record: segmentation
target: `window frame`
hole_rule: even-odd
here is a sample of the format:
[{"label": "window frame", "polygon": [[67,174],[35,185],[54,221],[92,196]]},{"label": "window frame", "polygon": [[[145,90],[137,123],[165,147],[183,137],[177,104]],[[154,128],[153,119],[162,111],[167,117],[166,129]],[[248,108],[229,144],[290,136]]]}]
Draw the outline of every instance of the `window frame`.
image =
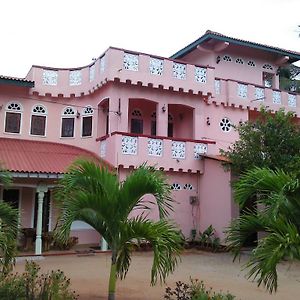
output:
[{"label": "window frame", "polygon": [[[47,135],[47,115],[48,117],[47,108],[43,105],[41,104],[37,104],[33,106],[31,111],[30,120],[29,135],[31,136],[42,137],[46,137]],[[30,131],[32,131],[32,118],[33,116],[44,117],[45,119],[44,135],[34,134]],[[45,113],[34,112],[33,110],[38,106],[44,107]]]},{"label": "window frame", "polygon": [[[5,108],[5,113],[4,122],[3,131],[5,134],[20,135],[22,134],[22,130],[23,112],[23,107],[20,102],[16,101],[12,101],[8,102]],[[6,127],[7,113],[17,114],[20,115],[20,119],[19,132],[12,132],[6,131]],[[20,106],[20,110],[9,109],[8,107],[13,103],[14,103]]]},{"label": "window frame", "polygon": [[[60,134],[60,138],[65,138],[70,139],[75,138],[75,120],[76,114],[75,110],[72,106],[68,106],[63,109],[61,119]],[[63,126],[63,119],[70,119],[73,118],[73,136],[64,136],[62,135],[63,131],[62,132]],[[73,113],[71,114],[66,114],[66,110],[68,109],[72,109]]]}]

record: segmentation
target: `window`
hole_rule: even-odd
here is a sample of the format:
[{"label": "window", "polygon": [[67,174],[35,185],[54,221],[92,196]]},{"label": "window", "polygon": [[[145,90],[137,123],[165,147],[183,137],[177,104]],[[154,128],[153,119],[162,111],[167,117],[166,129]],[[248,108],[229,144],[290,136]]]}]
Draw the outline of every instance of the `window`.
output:
[{"label": "window", "polygon": [[92,107],[90,106],[86,106],[83,111],[82,124],[82,137],[91,137],[92,135],[92,128],[93,116],[92,116],[94,111]]},{"label": "window", "polygon": [[274,74],[269,73],[265,72],[263,72],[263,85],[268,88],[272,88],[273,86],[273,80]]},{"label": "window", "polygon": [[168,137],[173,137],[173,126],[174,128],[173,123],[173,116],[170,114],[168,114]]},{"label": "window", "polygon": [[74,137],[74,130],[75,114],[75,110],[71,107],[66,107],[63,112],[62,122],[61,133],[61,137]]},{"label": "window", "polygon": [[224,132],[228,132],[230,131],[232,126],[231,127],[231,122],[228,118],[224,117],[220,122],[220,124],[219,124],[222,131]]},{"label": "window", "polygon": [[142,134],[143,132],[143,121],[141,112],[139,110],[135,109],[132,113],[131,124],[131,133]]},{"label": "window", "polygon": [[20,133],[21,129],[21,124],[22,108],[21,104],[20,104],[16,102],[9,102],[6,108],[5,121],[5,132],[10,133]]},{"label": "window", "polygon": [[232,60],[232,58],[228,55],[224,55],[223,58],[223,60],[227,62],[231,62]]},{"label": "window", "polygon": [[237,58],[235,62],[237,63],[235,64],[244,64],[244,62],[241,58]]},{"label": "window", "polygon": [[156,112],[153,112],[151,116],[151,135],[154,136],[156,135]]},{"label": "window", "polygon": [[30,134],[32,135],[45,136],[46,120],[46,116],[47,112],[45,107],[44,106],[39,104],[40,105],[35,105],[32,110],[31,121],[31,125]]}]

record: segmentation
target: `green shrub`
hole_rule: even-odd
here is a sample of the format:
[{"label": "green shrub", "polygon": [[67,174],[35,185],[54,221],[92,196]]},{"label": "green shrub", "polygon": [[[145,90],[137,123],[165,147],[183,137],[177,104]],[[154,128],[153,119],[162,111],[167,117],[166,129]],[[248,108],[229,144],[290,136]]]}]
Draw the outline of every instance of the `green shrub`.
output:
[{"label": "green shrub", "polygon": [[32,261],[26,261],[25,272],[21,274],[15,273],[16,274],[11,273],[6,276],[0,276],[0,299],[13,300],[17,299],[20,300],[73,300],[78,298],[75,292],[70,290],[70,280],[66,278],[63,272],[59,270],[53,271],[46,273],[39,274],[40,268],[38,264]]},{"label": "green shrub", "polygon": [[219,292],[219,293],[214,292],[211,288],[209,289],[205,287],[204,282],[196,279],[190,279],[190,283],[187,284],[180,281],[176,282],[176,286],[173,290],[169,287],[166,288],[166,292],[164,296],[164,300],[233,300],[236,298],[232,294],[228,293]]}]

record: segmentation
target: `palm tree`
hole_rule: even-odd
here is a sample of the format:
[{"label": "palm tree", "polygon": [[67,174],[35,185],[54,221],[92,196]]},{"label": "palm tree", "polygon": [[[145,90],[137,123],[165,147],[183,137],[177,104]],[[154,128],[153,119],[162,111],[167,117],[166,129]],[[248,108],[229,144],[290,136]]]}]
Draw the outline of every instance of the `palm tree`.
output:
[{"label": "palm tree", "polygon": [[295,260],[300,260],[300,181],[295,174],[288,174],[281,170],[272,170],[268,169],[254,168],[243,175],[234,185],[235,199],[242,208],[248,200],[256,196],[257,202],[257,208],[255,212],[249,211],[239,217],[233,221],[227,231],[227,241],[236,258],[239,254],[248,237],[257,232],[263,233],[263,236],[258,242],[245,266],[248,270],[248,278],[253,278],[257,281],[258,285],[264,284],[270,293],[276,292],[278,286],[277,267],[278,263],[284,259]]},{"label": "palm tree", "polygon": [[[16,248],[16,243],[18,231],[18,210],[14,209],[8,204],[0,200],[0,258],[0,274],[5,276],[11,269],[14,264],[15,260]],[[11,178],[9,172],[8,172],[1,168],[0,171],[0,183],[5,186],[11,182]]]},{"label": "palm tree", "polygon": [[[117,277],[124,279],[127,273],[131,262],[131,253],[133,249],[133,243],[150,242],[153,248],[154,256],[151,274],[151,284],[154,285],[158,278],[162,283],[174,269],[178,262],[182,243],[182,236],[175,226],[167,222],[168,211],[172,208],[172,200],[170,196],[170,188],[161,172],[156,171],[151,167],[143,165],[129,175],[124,182],[120,183],[116,175],[105,168],[101,168],[94,162],[79,160],[70,167],[69,171],[60,182],[57,193],[57,197],[61,211],[56,230],[56,238],[62,241],[66,241],[69,235],[72,222],[76,220],[84,221],[98,231],[107,242],[112,252],[108,300],[115,300],[116,281]],[[145,213],[133,218],[129,218],[130,213],[136,209],[149,209],[149,203],[143,200],[144,194],[154,194],[161,218],[157,223],[148,219]]]}]

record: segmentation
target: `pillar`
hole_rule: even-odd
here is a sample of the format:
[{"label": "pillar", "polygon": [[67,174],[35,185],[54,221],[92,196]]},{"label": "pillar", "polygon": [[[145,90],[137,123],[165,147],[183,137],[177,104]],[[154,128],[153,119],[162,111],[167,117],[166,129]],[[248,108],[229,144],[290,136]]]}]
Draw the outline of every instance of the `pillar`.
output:
[{"label": "pillar", "polygon": [[158,103],[156,109],[156,123],[156,134],[159,136],[164,136],[164,137],[168,136],[168,104],[166,103]]},{"label": "pillar", "polygon": [[35,250],[35,254],[37,255],[41,255],[42,253],[42,231],[43,211],[43,204],[45,192],[47,192],[48,188],[46,187],[48,186],[40,185],[37,187],[38,199],[37,219],[36,233]]}]

